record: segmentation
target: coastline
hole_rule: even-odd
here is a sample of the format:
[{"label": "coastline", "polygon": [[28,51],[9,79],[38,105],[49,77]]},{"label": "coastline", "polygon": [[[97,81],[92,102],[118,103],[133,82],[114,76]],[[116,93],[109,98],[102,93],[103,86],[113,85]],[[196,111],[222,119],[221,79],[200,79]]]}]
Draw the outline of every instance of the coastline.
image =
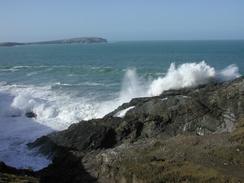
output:
[{"label": "coastline", "polygon": [[122,105],[114,111],[102,118],[85,121],[72,125],[66,130],[49,134],[38,139],[34,143],[29,144],[29,148],[39,148],[40,152],[53,158],[53,163],[32,175],[42,182],[120,182],[158,182],[162,181],[175,182],[223,182],[227,180],[231,182],[244,181],[243,173],[244,153],[243,145],[244,139],[243,127],[244,101],[244,76],[232,81],[220,83],[212,83],[193,88],[188,88],[177,90],[168,90],[158,96],[133,99],[128,103]]},{"label": "coastline", "polygon": [[97,37],[82,37],[80,38],[62,39],[58,40],[48,41],[28,42],[24,43],[16,42],[4,42],[0,43],[0,47],[10,47],[15,46],[32,45],[40,45],[57,44],[72,44],[77,43],[84,44],[101,43],[107,43],[107,40],[103,38]]}]

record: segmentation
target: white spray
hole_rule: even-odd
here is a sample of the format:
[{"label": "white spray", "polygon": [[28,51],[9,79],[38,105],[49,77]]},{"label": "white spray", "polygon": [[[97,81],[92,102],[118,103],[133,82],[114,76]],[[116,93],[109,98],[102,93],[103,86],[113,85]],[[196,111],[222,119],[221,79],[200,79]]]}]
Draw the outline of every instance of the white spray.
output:
[{"label": "white spray", "polygon": [[[25,144],[33,140],[54,130],[61,130],[66,128],[72,123],[93,118],[99,118],[110,112],[123,103],[128,102],[133,98],[137,97],[152,96],[159,95],[164,91],[170,89],[176,89],[195,86],[206,83],[213,79],[217,81],[224,81],[234,79],[240,76],[237,66],[231,65],[221,71],[217,71],[203,61],[199,63],[187,63],[177,66],[172,63],[165,76],[159,77],[152,81],[146,81],[138,77],[135,69],[128,69],[125,74],[120,92],[119,97],[111,101],[100,102],[87,100],[86,98],[78,98],[69,94],[61,93],[57,93],[49,87],[42,87],[23,85],[8,85],[4,82],[0,82],[0,122],[1,126],[0,131],[0,159],[13,166],[25,168],[29,166],[35,169],[39,169],[45,166],[49,163],[45,158],[33,156],[31,152],[27,150]],[[23,114],[29,111],[34,111],[37,115],[37,119],[27,119]]]},{"label": "white spray", "polygon": [[237,66],[233,65],[231,65],[224,69],[220,71],[217,71],[212,67],[205,63],[205,61],[203,61],[199,63],[187,63],[180,65],[177,68],[173,62],[164,77],[160,77],[154,80],[151,84],[148,93],[151,96],[160,95],[163,91],[171,89],[178,89],[188,87],[195,87],[195,86],[208,83],[210,80],[223,81],[231,80],[236,78],[240,76],[239,71]]}]

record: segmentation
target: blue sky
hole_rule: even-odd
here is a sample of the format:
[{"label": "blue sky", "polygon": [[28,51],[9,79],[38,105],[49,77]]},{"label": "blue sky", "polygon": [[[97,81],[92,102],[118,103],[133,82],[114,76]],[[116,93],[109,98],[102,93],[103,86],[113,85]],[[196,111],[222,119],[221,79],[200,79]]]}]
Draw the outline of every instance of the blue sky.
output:
[{"label": "blue sky", "polygon": [[34,41],[85,36],[100,36],[106,38],[111,41],[130,40],[188,40],[211,39],[244,39],[244,0],[0,0],[0,42],[7,41]]}]

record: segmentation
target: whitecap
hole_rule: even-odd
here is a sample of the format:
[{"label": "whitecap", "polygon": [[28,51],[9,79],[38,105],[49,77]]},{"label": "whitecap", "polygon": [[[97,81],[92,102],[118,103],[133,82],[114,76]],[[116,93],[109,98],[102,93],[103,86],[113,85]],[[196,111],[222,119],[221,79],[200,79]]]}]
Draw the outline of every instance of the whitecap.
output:
[{"label": "whitecap", "polygon": [[135,106],[131,106],[127,108],[117,112],[118,113],[114,114],[114,118],[115,117],[123,118],[129,110],[133,109]]},{"label": "whitecap", "polygon": [[234,65],[229,66],[221,71],[217,71],[214,67],[209,66],[205,61],[201,61],[203,62],[195,63],[186,63],[182,64],[177,67],[174,63],[171,64],[169,69],[165,76],[161,77],[156,78],[158,79],[153,80],[149,87],[148,94],[149,96],[153,96],[161,94],[163,91],[171,89],[178,89],[188,87],[194,87],[203,84],[205,84],[212,80],[221,81],[225,81],[229,80],[234,79],[240,76],[238,69],[238,67]]},{"label": "whitecap", "polygon": [[[220,71],[217,70],[203,61],[199,63],[187,63],[179,65],[172,64],[164,76],[160,76],[150,82],[138,76],[135,69],[127,69],[123,79],[120,92],[114,99],[107,101],[95,101],[85,96],[81,97],[73,96],[72,93],[66,93],[63,91],[53,89],[52,84],[44,86],[25,85],[9,84],[5,82],[0,82],[0,122],[1,126],[0,131],[0,159],[13,166],[25,168],[30,167],[34,169],[40,169],[48,164],[49,160],[43,157],[37,156],[27,149],[25,144],[32,141],[41,136],[49,133],[53,131],[66,129],[70,124],[89,119],[102,117],[116,108],[123,103],[129,102],[132,98],[159,95],[164,91],[170,89],[177,89],[187,87],[193,87],[201,84],[205,84],[212,80],[221,81],[230,80],[240,76],[237,66],[232,65]],[[37,119],[27,119],[24,114],[30,111],[32,111],[37,114]],[[124,117],[128,111],[135,107],[133,106],[118,112],[115,116],[120,117]],[[92,85],[96,86],[103,85],[103,83],[89,82],[75,84],[79,85]],[[71,85],[68,83],[64,83],[58,82],[53,85]]]}]

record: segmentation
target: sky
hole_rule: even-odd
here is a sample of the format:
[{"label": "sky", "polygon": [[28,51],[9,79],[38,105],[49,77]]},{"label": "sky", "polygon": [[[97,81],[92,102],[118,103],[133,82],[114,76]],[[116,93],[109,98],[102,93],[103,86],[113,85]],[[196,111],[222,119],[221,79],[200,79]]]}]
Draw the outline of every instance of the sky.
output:
[{"label": "sky", "polygon": [[148,40],[193,40],[244,39],[244,0],[0,0],[0,42],[10,41],[23,42],[39,41],[88,36],[96,36],[103,37],[111,41]]}]

